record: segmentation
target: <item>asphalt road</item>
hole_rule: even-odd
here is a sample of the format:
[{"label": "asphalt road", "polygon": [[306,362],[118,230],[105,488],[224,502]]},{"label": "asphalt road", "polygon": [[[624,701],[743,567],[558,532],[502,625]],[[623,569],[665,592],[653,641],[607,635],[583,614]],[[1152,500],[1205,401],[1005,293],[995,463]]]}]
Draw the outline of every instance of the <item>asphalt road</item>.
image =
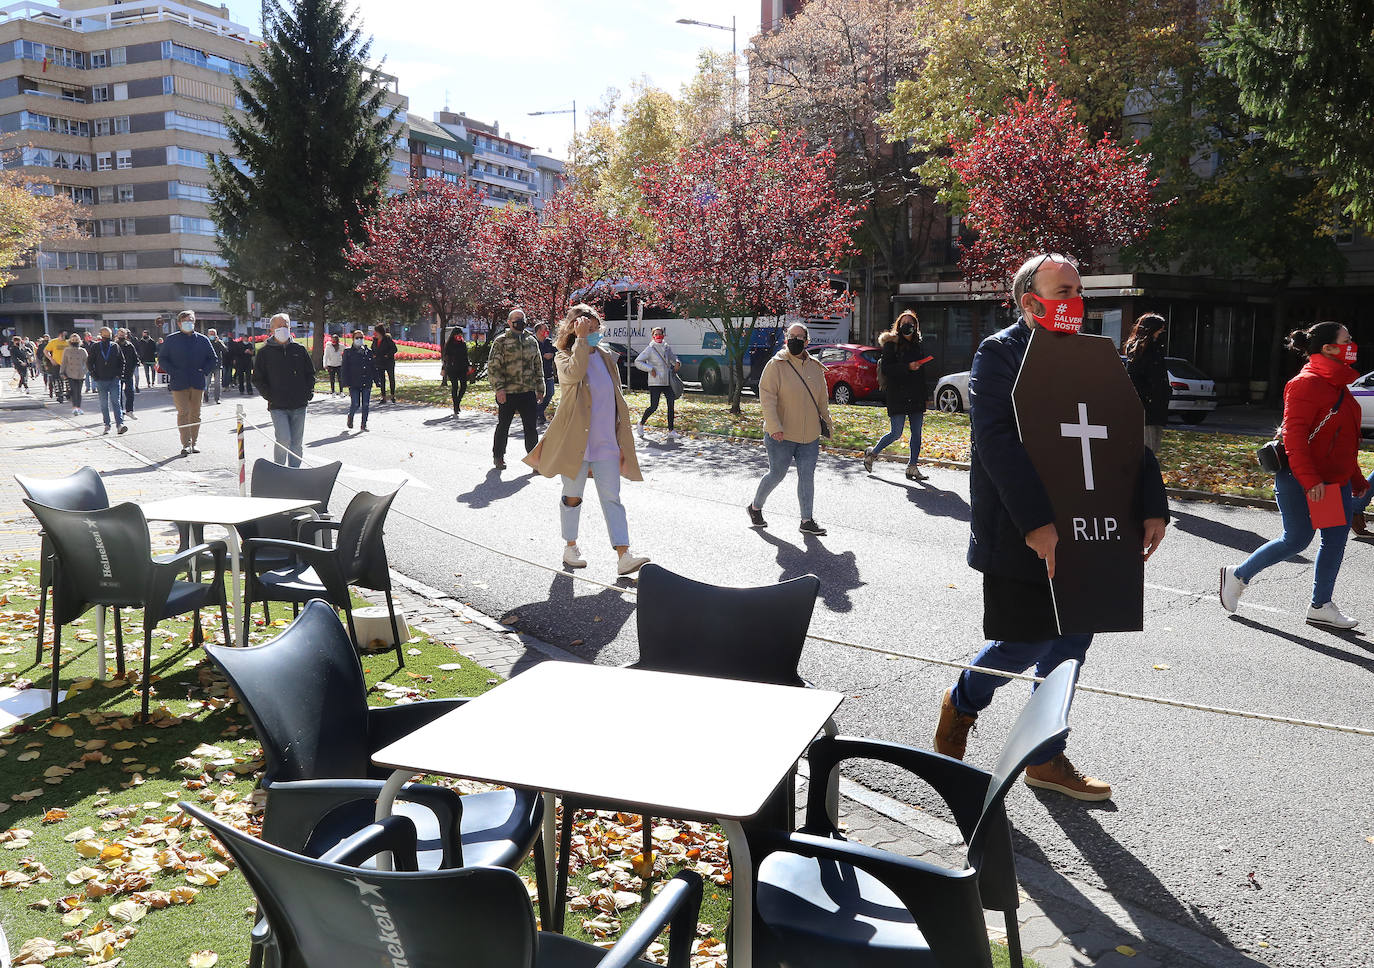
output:
[{"label": "asphalt road", "polygon": [[[1369,789],[1374,739],[1082,694],[1075,703],[1069,752],[1077,765],[1113,783],[1115,800],[1090,806],[1018,786],[1008,801],[1022,853],[1172,920],[1222,938],[1267,964],[1307,968],[1373,963],[1374,815]],[[690,578],[746,586],[814,572],[824,583],[811,629],[824,636],[962,662],[980,647],[981,582],[963,561],[968,534],[967,473],[936,468],[923,486],[904,481],[899,464],[883,463],[868,477],[857,460],[821,456],[815,513],[830,534],[821,539],[799,535],[793,479],[782,484],[767,506],[768,531],[749,530],[744,508],[765,465],[760,447],[657,439],[640,446],[646,481],[623,486],[633,546]],[[374,408],[368,435],[344,431],[345,399],[326,395],[312,404],[306,427],[308,457],[345,462],[332,510],[340,514],[352,489],[382,491],[404,484],[394,508],[445,530],[550,566],[544,571],[479,549],[396,514],[386,527],[391,566],[548,641],[602,663],[622,663],[636,656],[633,598],[561,574],[557,483],[524,472],[513,439],[505,473],[491,468],[492,415],[399,405]],[[1274,568],[1253,583],[1238,615],[1229,618],[1216,603],[1217,567],[1240,560],[1280,529],[1272,511],[1180,503],[1165,543],[1147,568],[1146,631],[1097,637],[1081,682],[1213,705],[1373,728],[1374,645],[1360,632],[1338,635],[1305,626],[1312,553]],[[928,746],[950,669],[812,642],[804,655],[803,675],[847,695],[838,715],[842,731]],[[229,490],[234,480],[232,423],[204,428],[201,454],[179,459],[174,434],[120,438],[116,443]],[[588,696],[585,721],[568,725],[581,744],[597,744],[601,726],[657,714],[690,714],[690,703],[635,696]],[[1352,541],[1337,591],[1337,602],[1374,629],[1372,545]],[[969,760],[990,767],[1027,689],[1016,682],[1004,688],[971,739]],[[581,526],[588,577],[615,583],[614,558],[590,487]],[[851,774],[865,784],[939,814],[942,808],[918,784],[875,765]],[[140,395],[138,431],[173,423],[169,401],[157,389]],[[271,440],[250,432],[247,459],[271,455]],[[245,400],[251,420],[271,434],[261,399]],[[708,776],[712,749],[690,752],[693,768]],[[205,417],[228,416],[239,397],[232,394]],[[743,715],[740,732],[759,727]]]}]

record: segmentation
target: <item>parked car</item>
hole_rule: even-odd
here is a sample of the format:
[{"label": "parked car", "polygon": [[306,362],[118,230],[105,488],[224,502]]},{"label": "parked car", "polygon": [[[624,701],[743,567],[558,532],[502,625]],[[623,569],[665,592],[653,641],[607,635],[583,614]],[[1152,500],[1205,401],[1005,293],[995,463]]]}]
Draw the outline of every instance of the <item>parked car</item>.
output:
[{"label": "parked car", "polygon": [[[1172,393],[1169,408],[1170,414],[1177,414],[1185,423],[1196,424],[1201,422],[1218,406],[1214,380],[1183,358],[1167,357],[1168,374]],[[936,409],[948,413],[964,412],[970,408],[970,397],[968,389],[970,371],[961,371],[943,376],[937,384],[934,396]],[[1366,425],[1374,430],[1374,379],[1372,379],[1366,421]]]},{"label": "parked car", "polygon": [[1361,435],[1374,435],[1374,371],[1365,374],[1350,384],[1348,388],[1351,394],[1360,405],[1362,413],[1361,424]]},{"label": "parked car", "polygon": [[882,353],[877,347],[855,344],[844,343],[840,344],[819,344],[809,347],[809,352],[824,365],[828,394],[832,402],[843,405],[862,400],[881,396],[878,384],[878,364]]},{"label": "parked car", "polygon": [[959,413],[969,409],[969,396],[968,387],[970,371],[961,371],[943,376],[937,383],[934,395],[934,403],[937,410],[947,413]]},{"label": "parked car", "polygon": [[1189,424],[1200,424],[1218,405],[1214,380],[1188,361],[1178,357],[1166,357],[1170,385],[1172,392],[1168,412],[1179,415],[1183,421]]}]

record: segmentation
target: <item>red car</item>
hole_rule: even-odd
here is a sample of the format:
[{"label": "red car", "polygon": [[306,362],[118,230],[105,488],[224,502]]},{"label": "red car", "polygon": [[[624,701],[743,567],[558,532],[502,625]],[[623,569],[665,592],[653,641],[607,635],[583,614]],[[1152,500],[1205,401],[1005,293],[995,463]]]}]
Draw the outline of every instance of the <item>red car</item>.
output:
[{"label": "red car", "polygon": [[842,405],[881,395],[878,383],[878,364],[881,357],[880,349],[871,345],[847,344],[820,344],[809,347],[809,352],[824,365],[829,398],[835,403]]}]

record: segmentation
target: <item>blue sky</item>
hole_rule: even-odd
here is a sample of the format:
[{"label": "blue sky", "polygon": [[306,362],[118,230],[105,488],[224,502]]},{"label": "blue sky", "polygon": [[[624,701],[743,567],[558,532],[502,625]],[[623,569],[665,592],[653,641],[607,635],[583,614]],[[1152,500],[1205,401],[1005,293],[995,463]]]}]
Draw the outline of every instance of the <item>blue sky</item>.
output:
[{"label": "blue sky", "polygon": [[[503,133],[564,158],[572,129],[572,116],[527,117],[527,111],[568,109],[576,99],[579,129],[585,125],[586,109],[600,103],[608,86],[627,91],[632,81],[644,75],[673,93],[693,74],[697,52],[706,47],[729,51],[730,32],[676,24],[680,16],[728,26],[735,15],[741,51],[759,27],[759,0],[477,0],[354,0],[365,31],[374,38],[374,55],[386,57],[386,69],[400,78],[401,92],[410,99],[410,112],[429,118],[446,105],[483,121],[499,121]],[[258,30],[260,4],[254,0],[226,0],[233,20]]]}]

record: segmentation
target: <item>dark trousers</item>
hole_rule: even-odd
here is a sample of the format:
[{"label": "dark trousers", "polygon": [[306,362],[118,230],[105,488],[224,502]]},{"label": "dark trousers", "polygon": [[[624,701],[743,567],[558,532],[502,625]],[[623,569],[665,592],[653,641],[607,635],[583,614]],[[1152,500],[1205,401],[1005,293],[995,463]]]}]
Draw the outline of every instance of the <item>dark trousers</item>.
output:
[{"label": "dark trousers", "polygon": [[640,425],[646,424],[648,419],[658,408],[661,397],[665,397],[667,402],[667,424],[669,431],[673,431],[675,418],[674,403],[675,397],[669,387],[661,386],[649,386],[650,402],[648,407],[644,412],[641,418]]},{"label": "dark trousers", "polygon": [[144,384],[150,388],[154,386],[155,378],[155,363],[152,361],[142,362],[144,373]]},{"label": "dark trousers", "polygon": [[466,390],[467,382],[466,377],[458,378],[450,375],[450,386],[453,409],[455,413],[460,412],[461,402]]},{"label": "dark trousers", "polygon": [[81,406],[84,383],[84,378],[67,378],[67,387],[73,408],[79,409]]},{"label": "dark trousers", "polygon": [[238,392],[243,393],[252,393],[252,388],[251,378],[252,374],[252,368],[251,364],[239,364],[236,369],[236,379]]},{"label": "dark trousers", "polygon": [[536,423],[537,408],[536,393],[532,391],[516,393],[506,393],[506,402],[498,404],[498,419],[493,440],[493,453],[495,457],[504,457],[510,426],[514,416],[518,411],[522,419],[526,453],[531,452],[537,444],[538,438]]},{"label": "dark trousers", "polygon": [[546,423],[547,419],[547,410],[552,402],[557,385],[556,377],[545,377],[545,394],[542,403],[539,404],[537,418],[540,424]]},{"label": "dark trousers", "polygon": [[330,390],[331,394],[336,392],[336,383],[339,390],[345,389],[342,384],[341,375],[341,366],[327,366],[330,383]]},{"label": "dark trousers", "polygon": [[394,399],[395,389],[395,360],[378,361],[377,368],[376,385],[384,398],[387,394],[386,387],[388,375],[390,379],[390,396]]},{"label": "dark trousers", "polygon": [[126,414],[134,412],[134,395],[136,392],[135,377],[131,375],[122,379],[122,384],[124,400],[124,404],[123,408]]}]

